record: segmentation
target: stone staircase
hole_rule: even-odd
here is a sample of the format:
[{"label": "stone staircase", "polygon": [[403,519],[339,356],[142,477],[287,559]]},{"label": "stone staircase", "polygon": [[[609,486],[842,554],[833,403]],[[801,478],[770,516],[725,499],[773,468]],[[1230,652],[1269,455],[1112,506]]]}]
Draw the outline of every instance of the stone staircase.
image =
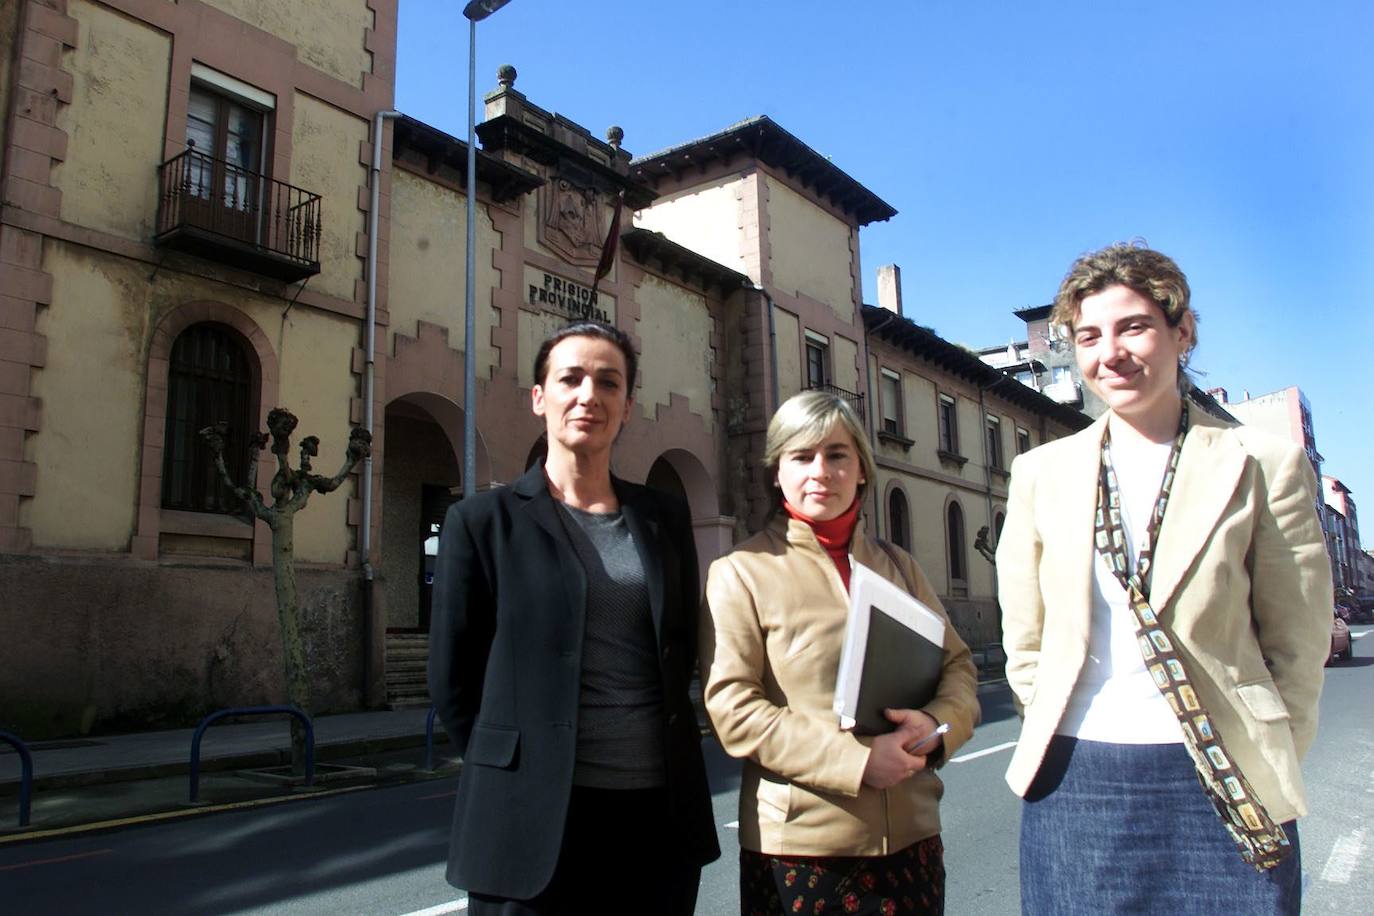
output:
[{"label": "stone staircase", "polygon": [[424,633],[402,633],[387,633],[385,652],[386,656],[385,679],[388,709],[430,706],[426,677],[428,658],[428,635]]}]

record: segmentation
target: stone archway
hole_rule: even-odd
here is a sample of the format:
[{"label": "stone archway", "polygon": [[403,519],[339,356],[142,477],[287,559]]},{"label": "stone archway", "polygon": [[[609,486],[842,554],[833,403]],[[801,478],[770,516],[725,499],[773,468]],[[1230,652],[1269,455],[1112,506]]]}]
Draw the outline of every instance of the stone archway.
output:
[{"label": "stone archway", "polygon": [[695,544],[698,556],[701,584],[704,589],[706,571],[712,561],[727,552],[733,544],[734,519],[722,516],[719,510],[719,498],[715,483],[700,460],[692,452],[682,449],[670,449],[663,452],[651,465],[645,481],[647,486],[672,494],[684,500],[690,509]]},{"label": "stone archway", "polygon": [[461,493],[461,452],[444,423],[427,408],[425,396],[393,399],[386,407],[384,426],[386,460],[381,473],[379,568],[385,593],[386,627],[388,631],[426,631],[428,623],[425,572],[425,543],[436,531],[444,509]]}]

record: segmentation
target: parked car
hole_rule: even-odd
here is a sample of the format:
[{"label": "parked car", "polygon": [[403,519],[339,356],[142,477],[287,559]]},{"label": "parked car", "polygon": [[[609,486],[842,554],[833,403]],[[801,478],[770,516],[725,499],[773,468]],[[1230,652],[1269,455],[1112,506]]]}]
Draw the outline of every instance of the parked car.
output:
[{"label": "parked car", "polygon": [[1333,612],[1333,618],[1330,653],[1326,665],[1330,665],[1340,658],[1348,659],[1352,657],[1353,649],[1353,643],[1348,625],[1340,615]]}]

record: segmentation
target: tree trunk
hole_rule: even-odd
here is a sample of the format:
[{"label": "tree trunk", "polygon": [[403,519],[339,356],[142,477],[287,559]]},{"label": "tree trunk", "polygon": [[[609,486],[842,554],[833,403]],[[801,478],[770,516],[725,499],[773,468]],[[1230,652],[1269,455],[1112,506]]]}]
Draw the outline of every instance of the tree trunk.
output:
[{"label": "tree trunk", "polygon": [[[300,632],[297,588],[293,558],[294,550],[294,512],[282,512],[273,525],[272,547],[276,596],[282,640],[288,700],[308,715],[310,711],[309,684]],[[304,727],[293,717],[291,721],[292,749],[292,768],[295,775],[303,775],[305,768],[306,740]]]}]

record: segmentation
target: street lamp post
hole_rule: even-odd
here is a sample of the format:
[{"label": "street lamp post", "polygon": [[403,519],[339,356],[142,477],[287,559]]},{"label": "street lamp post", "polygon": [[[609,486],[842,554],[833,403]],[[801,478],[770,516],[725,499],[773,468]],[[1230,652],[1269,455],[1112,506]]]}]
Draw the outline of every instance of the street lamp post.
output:
[{"label": "street lamp post", "polygon": [[476,493],[476,349],[476,151],[475,147],[476,103],[476,24],[507,4],[510,0],[470,0],[463,9],[463,15],[469,22],[468,124],[466,174],[466,239],[464,364],[464,430],[463,499]]}]

